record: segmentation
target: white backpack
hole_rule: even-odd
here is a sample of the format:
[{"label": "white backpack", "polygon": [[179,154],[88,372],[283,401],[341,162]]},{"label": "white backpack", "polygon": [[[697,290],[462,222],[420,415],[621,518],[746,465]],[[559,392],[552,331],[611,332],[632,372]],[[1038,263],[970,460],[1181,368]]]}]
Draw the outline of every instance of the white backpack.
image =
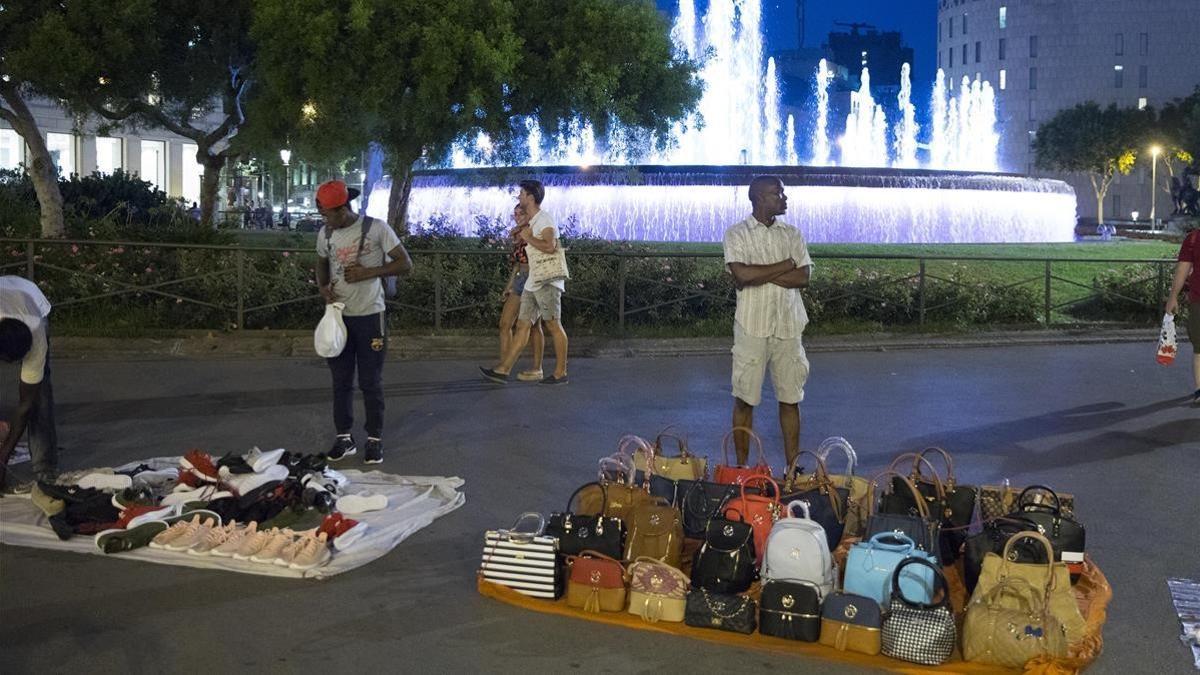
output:
[{"label": "white backpack", "polygon": [[[768,535],[761,575],[763,582],[771,580],[785,580],[806,581],[819,586],[823,598],[828,597],[834,591],[836,575],[824,528],[809,517],[809,507],[807,502],[798,500],[788,503],[785,516],[776,522]],[[797,506],[805,512],[803,517],[793,517],[793,510]]]}]

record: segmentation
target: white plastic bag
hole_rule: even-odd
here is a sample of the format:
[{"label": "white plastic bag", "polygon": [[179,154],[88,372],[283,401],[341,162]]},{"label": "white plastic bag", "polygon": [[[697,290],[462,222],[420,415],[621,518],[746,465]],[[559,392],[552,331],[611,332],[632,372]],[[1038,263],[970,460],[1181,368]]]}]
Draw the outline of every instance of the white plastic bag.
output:
[{"label": "white plastic bag", "polygon": [[1177,354],[1177,341],[1176,328],[1173,314],[1165,314],[1163,320],[1160,334],[1156,359],[1159,364],[1166,366],[1171,365],[1174,361]]},{"label": "white plastic bag", "polygon": [[335,302],[327,304],[325,313],[315,330],[314,339],[315,350],[318,355],[325,358],[334,358],[341,354],[347,343],[347,333],[342,314],[344,303]]}]

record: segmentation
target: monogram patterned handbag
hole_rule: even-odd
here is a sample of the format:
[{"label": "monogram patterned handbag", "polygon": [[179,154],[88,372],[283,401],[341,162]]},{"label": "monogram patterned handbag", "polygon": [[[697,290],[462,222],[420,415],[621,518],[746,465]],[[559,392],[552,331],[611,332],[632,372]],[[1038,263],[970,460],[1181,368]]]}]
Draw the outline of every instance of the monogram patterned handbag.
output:
[{"label": "monogram patterned handbag", "polygon": [[711,592],[703,589],[688,592],[685,613],[685,623],[689,626],[714,629],[745,634],[753,633],[757,626],[757,603],[747,596]]},{"label": "monogram patterned handbag", "polygon": [[641,617],[644,621],[652,623],[659,621],[680,622],[684,620],[689,581],[681,571],[660,561],[648,558],[639,558],[628,568],[629,584],[629,613]]},{"label": "monogram patterned handbag", "polygon": [[[888,614],[884,622],[882,632],[882,653],[893,658],[926,665],[939,665],[947,660],[953,652],[957,639],[956,623],[950,605],[948,584],[939,567],[923,558],[909,558],[901,563],[893,573],[892,590]],[[900,580],[905,567],[914,566],[923,566],[933,573],[937,585],[941,590],[941,601],[928,603],[909,599],[905,596]]]}]

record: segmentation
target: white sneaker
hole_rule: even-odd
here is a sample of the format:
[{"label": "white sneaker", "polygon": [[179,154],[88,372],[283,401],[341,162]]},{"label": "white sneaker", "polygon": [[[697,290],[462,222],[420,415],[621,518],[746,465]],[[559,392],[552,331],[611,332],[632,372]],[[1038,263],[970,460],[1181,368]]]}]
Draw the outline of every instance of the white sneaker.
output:
[{"label": "white sneaker", "polygon": [[360,514],[366,512],[385,509],[388,504],[387,496],[380,494],[376,494],[362,493],[364,494],[346,495],[338,498],[336,505],[338,511],[348,514]]},{"label": "white sneaker", "polygon": [[226,484],[239,495],[244,495],[261,486],[274,481],[281,481],[287,478],[289,474],[287,467],[277,464],[260,473],[233,475],[224,480]]},{"label": "white sneaker", "polygon": [[161,501],[162,505],[181,506],[184,504],[195,502],[209,502],[234,495],[226,490],[221,490],[214,484],[210,484],[190,491],[180,492],[173,492],[164,496]]},{"label": "white sneaker", "polygon": [[176,467],[160,470],[146,471],[135,474],[132,478],[133,485],[157,490],[165,490],[168,486],[173,485],[178,479],[179,471]]},{"label": "white sneaker", "polygon": [[264,472],[272,466],[277,465],[286,449],[280,448],[266,452],[262,451],[257,447],[253,447],[243,458],[246,462],[257,473]]},{"label": "white sneaker", "polygon": [[82,488],[93,488],[103,490],[120,490],[132,487],[132,477],[121,474],[91,473],[86,475],[77,482],[77,485]]},{"label": "white sneaker", "polygon": [[227,536],[223,542],[209,551],[210,555],[221,557],[234,557],[241,547],[249,537],[257,533],[257,522],[252,521],[248,525],[235,527]]}]

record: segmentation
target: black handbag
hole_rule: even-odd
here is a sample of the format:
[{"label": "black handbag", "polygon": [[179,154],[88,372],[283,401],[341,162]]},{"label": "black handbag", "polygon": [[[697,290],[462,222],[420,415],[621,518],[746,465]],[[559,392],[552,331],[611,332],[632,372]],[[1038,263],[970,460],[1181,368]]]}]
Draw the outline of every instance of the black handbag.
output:
[{"label": "black handbag", "polygon": [[[889,470],[898,470],[901,461],[911,458],[913,462],[909,476],[926,502],[931,515],[941,520],[942,527],[940,549],[944,557],[942,564],[951,564],[956,560],[965,540],[976,509],[978,489],[974,486],[957,484],[953,462],[949,453],[939,447],[929,447],[918,453],[906,453],[894,458]],[[898,483],[893,476],[891,494],[885,496],[881,508],[882,512],[901,513],[912,510],[913,495]],[[946,466],[946,479],[942,479],[925,455],[932,452],[940,453]],[[921,464],[928,466],[931,476],[926,476],[922,470]]]},{"label": "black handbag", "polygon": [[[870,481],[867,498],[868,514],[867,523],[863,539],[868,540],[874,535],[880,533],[902,532],[910,538],[918,548],[932,554],[941,562],[940,534],[941,530],[940,520],[931,517],[927,504],[911,481],[895,471],[887,470],[879,474]],[[904,511],[900,513],[880,512],[881,507],[876,498],[876,489],[880,480],[889,476],[893,478],[893,489],[908,490],[910,498]],[[895,509],[898,502],[891,500],[890,505]]]},{"label": "black handbag", "polygon": [[[1073,584],[1077,580],[1082,570],[1085,548],[1085,529],[1070,512],[1063,509],[1056,493],[1049,486],[1033,485],[1024,489],[1018,498],[1016,508],[1008,517],[1020,518],[1033,524],[1030,529],[1034,529],[1047,538],[1051,543],[1055,560],[1067,563]],[[1041,498],[1041,492],[1052,498],[1048,501]]]},{"label": "black handbag", "polygon": [[[844,532],[849,502],[849,489],[835,487],[829,476],[825,463],[818,455],[809,451],[801,451],[793,459],[787,469],[782,487],[783,495],[779,501],[784,504],[789,504],[795,501],[805,502],[808,506],[809,518],[819,523],[824,529],[829,550],[836,551]],[[800,455],[812,455],[816,463],[813,473],[808,475],[799,474],[797,468]]]},{"label": "black handbag", "polygon": [[713,518],[707,525],[704,542],[694,557],[691,573],[691,587],[721,593],[739,593],[748,590],[757,575],[752,526],[742,520],[739,513],[739,520],[724,518]]},{"label": "black handbag", "polygon": [[757,607],[755,601],[749,597],[733,594],[711,592],[704,589],[688,591],[685,610],[685,623],[689,626],[714,629],[745,634],[752,634],[756,628]]},{"label": "black handbag", "polygon": [[565,556],[579,555],[586,550],[593,550],[618,560],[623,557],[626,534],[625,524],[621,519],[609,516],[575,514],[570,512],[552,513],[545,529],[546,536],[558,537],[559,543],[559,552]]},{"label": "black handbag", "polygon": [[[685,481],[678,481],[677,499],[674,503],[681,513],[685,536],[693,538],[704,538],[709,521],[721,515],[727,502],[739,496],[738,485],[720,484],[707,481]],[[757,487],[747,491],[757,493]]]},{"label": "black handbag", "polygon": [[802,581],[773,580],[762,585],[760,601],[759,630],[762,634],[796,641],[815,642],[820,638],[821,596],[820,589],[814,584]]},{"label": "black handbag", "polygon": [[[966,540],[963,555],[963,579],[968,595],[973,594],[980,576],[984,559],[987,553],[1002,555],[1006,544],[1010,538],[1020,532],[1037,529],[1036,525],[1018,515],[985,522],[981,531]],[[1047,564],[1045,549],[1037,540],[1029,540],[1014,543],[1010,550],[1011,562]]]}]

